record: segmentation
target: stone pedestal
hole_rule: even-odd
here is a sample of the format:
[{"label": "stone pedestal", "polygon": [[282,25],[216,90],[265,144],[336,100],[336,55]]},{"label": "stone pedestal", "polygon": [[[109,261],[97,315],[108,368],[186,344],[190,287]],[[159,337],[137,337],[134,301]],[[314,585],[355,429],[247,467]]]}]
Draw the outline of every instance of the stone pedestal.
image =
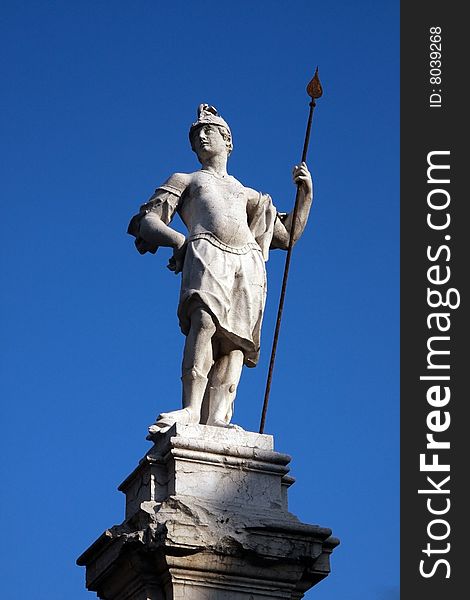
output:
[{"label": "stone pedestal", "polygon": [[166,434],[162,434],[134,471],[118,488],[126,494],[126,518],[123,524],[105,531],[76,562],[86,568],[86,586],[104,600],[242,600],[301,599],[306,591],[330,573],[329,557],[338,542],[327,528],[302,523],[287,510],[287,490],[294,480],[287,475],[290,456],[273,451],[273,436],[201,425],[191,426],[174,425]]}]

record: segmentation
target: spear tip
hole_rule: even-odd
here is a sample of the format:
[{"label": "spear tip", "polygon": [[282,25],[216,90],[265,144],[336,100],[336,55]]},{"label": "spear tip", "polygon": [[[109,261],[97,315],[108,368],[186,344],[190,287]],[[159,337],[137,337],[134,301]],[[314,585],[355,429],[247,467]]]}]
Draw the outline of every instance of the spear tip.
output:
[{"label": "spear tip", "polygon": [[314,76],[307,86],[306,90],[308,95],[314,100],[319,98],[323,95],[323,90],[321,84],[318,74],[318,67],[317,65]]}]

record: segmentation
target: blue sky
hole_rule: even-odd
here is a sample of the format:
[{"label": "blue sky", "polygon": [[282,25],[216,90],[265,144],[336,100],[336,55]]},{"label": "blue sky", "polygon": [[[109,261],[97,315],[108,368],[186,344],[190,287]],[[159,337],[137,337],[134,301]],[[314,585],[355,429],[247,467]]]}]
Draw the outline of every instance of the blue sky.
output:
[{"label": "blue sky", "polygon": [[[124,499],[116,488],[147,449],[146,428],[160,410],[179,406],[182,339],[175,316],[179,279],[165,268],[168,252],[139,256],[125,232],[129,218],[171,172],[196,170],[198,164],[186,137],[200,102],[214,104],[231,126],[235,145],[228,171],[248,186],[270,193],[279,210],[290,210],[296,193],[289,175],[301,152],[309,103],[304,89],[318,63],[325,94],[317,105],[308,162],[315,181],[315,200],[307,230],[294,252],[266,430],[275,435],[276,448],[293,456],[292,473],[298,480],[290,492],[290,509],[304,521],[330,527],[343,542],[333,555],[331,576],[306,595],[306,599],[398,599],[398,335],[399,53],[398,2],[239,1],[229,2],[19,1],[2,3],[1,19],[3,100],[0,115],[4,153],[2,164],[2,270],[3,388],[2,475],[2,595],[8,599],[80,600],[94,597],[84,589],[84,573],[73,561],[106,528],[124,520]],[[233,419],[247,429],[257,430],[285,254],[276,250],[268,261],[269,297],[263,329],[262,360],[256,369],[244,371]]]}]

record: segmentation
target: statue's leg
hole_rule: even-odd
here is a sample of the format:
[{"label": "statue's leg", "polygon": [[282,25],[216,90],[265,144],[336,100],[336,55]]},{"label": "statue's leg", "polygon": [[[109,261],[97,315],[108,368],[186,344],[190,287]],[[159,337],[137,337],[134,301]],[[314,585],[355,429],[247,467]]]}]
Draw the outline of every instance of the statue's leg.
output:
[{"label": "statue's leg", "polygon": [[210,314],[202,307],[198,307],[190,315],[191,327],[185,343],[182,367],[183,397],[183,407],[191,411],[193,422],[199,423],[201,406],[208,381],[207,377],[213,364],[212,338],[216,331],[216,327]]},{"label": "statue's leg", "polygon": [[190,316],[191,327],[186,339],[183,358],[182,371],[183,405],[182,409],[160,414],[157,419],[156,423],[149,428],[150,437],[156,433],[167,431],[175,422],[186,424],[195,424],[200,422],[201,407],[208,381],[207,377],[213,363],[212,338],[216,331],[216,327],[211,316],[202,305],[194,306]]},{"label": "statue's leg", "polygon": [[231,418],[233,413],[233,406],[242,369],[244,356],[242,350],[232,350],[234,351],[220,357],[215,363],[212,369],[210,378],[209,399],[209,408],[207,424],[215,426],[229,427]]}]

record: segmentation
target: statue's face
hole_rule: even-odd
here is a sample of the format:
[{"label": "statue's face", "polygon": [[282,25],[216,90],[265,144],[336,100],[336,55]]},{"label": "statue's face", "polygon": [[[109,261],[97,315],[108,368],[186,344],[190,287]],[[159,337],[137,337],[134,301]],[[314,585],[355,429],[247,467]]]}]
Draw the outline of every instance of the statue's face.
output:
[{"label": "statue's face", "polygon": [[217,126],[207,124],[198,128],[192,135],[192,145],[201,163],[205,159],[223,153],[227,154],[227,144],[220,130]]}]

